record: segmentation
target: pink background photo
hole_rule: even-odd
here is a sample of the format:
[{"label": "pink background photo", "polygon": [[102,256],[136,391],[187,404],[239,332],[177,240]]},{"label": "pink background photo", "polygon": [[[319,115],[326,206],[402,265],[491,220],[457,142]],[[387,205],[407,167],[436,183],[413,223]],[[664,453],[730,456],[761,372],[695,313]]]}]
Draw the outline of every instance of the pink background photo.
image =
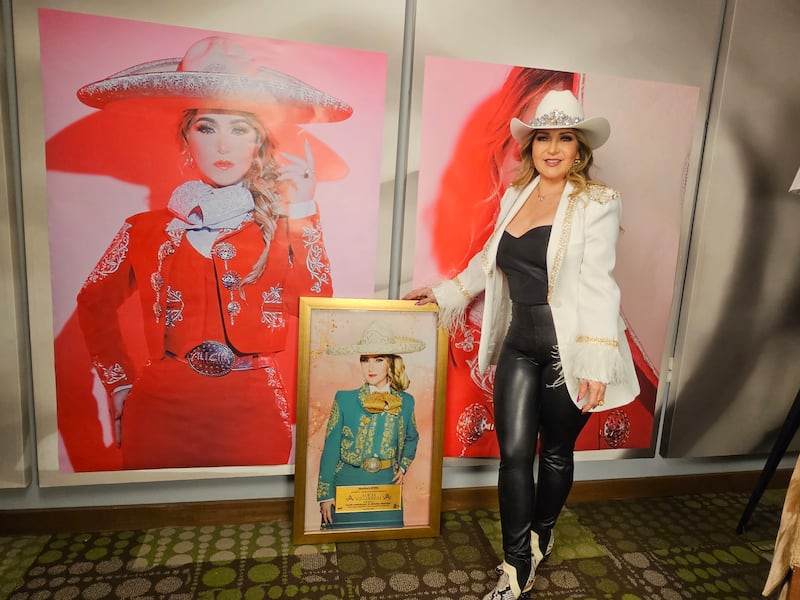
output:
[{"label": "pink background photo", "polygon": [[[348,167],[342,176],[319,181],[316,192],[336,297],[372,297],[374,293],[386,80],[387,56],[383,53],[257,37],[45,9],[39,11],[44,130],[47,143],[46,180],[53,316],[53,336],[56,341],[57,398],[60,435],[59,462],[61,471],[116,470],[110,427],[106,413],[104,393],[96,381],[93,386],[94,406],[72,402],[76,394],[58,375],[60,358],[71,357],[76,339],[74,312],[77,292],[123,222],[131,214],[166,205],[169,192],[159,188],[158,164],[152,165],[152,173],[136,172],[125,160],[126,134],[139,148],[148,141],[135,139],[140,130],[135,123],[126,131],[104,134],[96,129],[86,136],[87,125],[102,114],[77,100],[77,89],[129,67],[153,60],[181,57],[194,42],[216,34],[235,40],[258,63],[285,72],[349,104],[354,109],[350,118],[340,122],[299,125],[337,156]],[[100,433],[77,435],[83,425]],[[283,376],[294,389],[294,371]],[[141,130],[147,130],[147,116],[143,116]],[[109,159],[107,147],[119,154]],[[91,156],[97,156],[97,169],[93,169]],[[174,163],[163,167],[175,171]]]},{"label": "pink background photo", "polygon": [[[605,116],[611,122],[611,138],[596,153],[592,176],[618,190],[622,196],[623,214],[615,275],[622,291],[622,311],[644,359],[657,378],[661,368],[674,296],[674,286],[683,219],[685,187],[699,92],[697,87],[658,82],[627,79],[589,73],[580,75],[585,116]],[[414,286],[436,284],[449,274],[441,272],[434,257],[434,218],[447,169],[481,147],[481,141],[465,144],[461,138],[471,119],[475,119],[479,107],[501,88],[512,66],[436,56],[426,56],[421,121],[414,269]],[[633,447],[649,448],[653,437],[653,398],[645,409],[630,418],[640,420]],[[590,423],[585,432],[586,449],[597,449],[599,435]],[[480,199],[464,197],[465,216]],[[455,428],[448,412],[446,428]],[[468,182],[459,189],[470,190]],[[462,168],[462,177],[470,177]]]}]

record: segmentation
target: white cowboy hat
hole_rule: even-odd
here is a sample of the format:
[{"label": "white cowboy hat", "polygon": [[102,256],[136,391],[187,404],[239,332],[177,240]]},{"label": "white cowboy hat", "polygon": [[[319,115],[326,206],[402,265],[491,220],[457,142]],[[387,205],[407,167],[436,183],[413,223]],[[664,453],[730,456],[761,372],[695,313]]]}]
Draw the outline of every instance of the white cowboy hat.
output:
[{"label": "white cowboy hat", "polygon": [[547,93],[542,99],[537,107],[534,118],[528,124],[517,118],[513,118],[510,123],[510,128],[512,135],[520,144],[524,143],[534,130],[567,128],[578,129],[584,132],[591,148],[596,149],[608,140],[610,133],[610,126],[608,120],[602,117],[596,117],[585,119],[582,106],[572,93],[567,90],[554,90]]},{"label": "white cowboy hat", "polygon": [[144,63],[121,71],[101,80],[82,87],[77,94],[81,102],[95,108],[140,107],[149,110],[156,108],[181,110],[194,109],[210,109],[231,110],[254,113],[266,125],[278,121],[301,123],[341,121],[352,115],[352,109],[348,104],[282,72],[255,64],[245,51],[230,39],[222,37],[208,37],[192,45],[182,58],[170,58]]},{"label": "white cowboy hat", "polygon": [[411,337],[394,335],[391,328],[387,323],[380,321],[372,321],[364,330],[358,343],[354,344],[333,346],[326,349],[327,353],[333,355],[391,355],[411,353],[423,350],[426,346],[425,342]]}]

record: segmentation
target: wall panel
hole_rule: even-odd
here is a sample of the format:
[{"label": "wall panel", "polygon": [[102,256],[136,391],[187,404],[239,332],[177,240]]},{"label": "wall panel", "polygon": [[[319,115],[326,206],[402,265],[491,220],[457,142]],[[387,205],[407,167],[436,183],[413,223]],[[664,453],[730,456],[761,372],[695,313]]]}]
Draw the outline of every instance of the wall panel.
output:
[{"label": "wall panel", "polygon": [[[581,80],[571,85],[582,97],[587,116],[604,115],[611,121],[612,137],[595,155],[595,176],[620,190],[623,200],[623,219],[615,273],[622,289],[622,309],[636,343],[643,392],[637,402],[619,411],[594,415],[578,440],[581,459],[654,455],[662,402],[672,345],[703,139],[724,4],[684,2],[666,4],[646,1],[550,3],[503,1],[490,4],[456,0],[425,0],[417,4],[408,209],[416,210],[415,235],[414,285],[431,284],[462,269],[466,259],[480,249],[480,240],[463,260],[458,257],[441,258],[457,243],[472,244],[480,235],[479,211],[486,211],[486,185],[473,172],[489,170],[490,153],[483,150],[506,124],[494,122],[497,112],[508,106],[506,77],[512,65],[577,73]],[[491,381],[472,372],[469,378],[478,385],[459,387],[449,407],[468,394],[473,397],[460,414],[448,415],[449,428],[491,420]],[[490,427],[483,432],[457,432],[466,456],[497,455],[489,441],[493,435]],[[461,228],[460,239],[442,242],[449,230]],[[450,390],[461,383],[456,369],[450,369]],[[472,336],[454,342],[458,349],[470,344]],[[435,220],[446,211],[449,216],[438,230]],[[469,357],[462,359],[463,371],[469,369]],[[448,202],[463,209],[439,207]]]},{"label": "wall panel", "polygon": [[669,457],[697,457],[759,454],[769,450],[800,385],[800,239],[796,233],[800,217],[800,198],[787,192],[800,164],[797,137],[800,126],[800,80],[797,76],[797,57],[800,52],[800,6],[792,0],[781,0],[769,3],[731,2],[721,49],[694,228],[684,304],[676,353],[676,372],[670,394],[662,452]]},{"label": "wall panel", "polygon": [[[374,252],[379,242],[389,238],[389,231],[378,232],[381,182],[394,179],[400,60],[403,46],[404,2],[395,0],[376,5],[360,0],[330,3],[313,0],[288,4],[241,0],[223,5],[212,2],[149,2],[115,4],[77,0],[70,2],[13,2],[20,115],[23,196],[30,304],[39,471],[42,486],[292,474],[293,463],[265,466],[121,470],[106,409],[105,392],[91,382],[91,370],[74,310],[74,299],[86,276],[126,216],[163,204],[170,194],[157,191],[163,178],[153,177],[150,184],[128,177],[138,169],[117,170],[113,160],[104,160],[117,151],[95,152],[104,139],[97,125],[86,125],[98,113],[77,101],[77,88],[139,63],[180,56],[197,40],[213,34],[231,35],[266,62],[347,101],[348,85],[355,110],[345,124],[350,130],[346,135],[324,123],[307,125],[307,131],[340,154],[345,174],[319,181],[316,191],[335,294],[367,298],[374,293],[377,274],[386,271]],[[293,412],[296,359],[280,366]],[[82,160],[94,152],[105,171]],[[76,367],[64,366],[81,352],[85,359]],[[126,148],[120,147],[117,166],[125,166]],[[185,167],[164,164],[165,173]],[[83,442],[90,434],[97,441],[90,447]],[[142,130],[155,117],[142,119]],[[357,22],[371,22],[370,28],[357,26]],[[355,260],[360,261],[360,271],[351,267]],[[127,130],[135,137],[135,122]],[[355,60],[341,60],[346,52]],[[76,418],[80,409],[88,418]],[[60,152],[51,151],[58,140]]]},{"label": "wall panel", "polygon": [[[12,117],[9,105],[4,100],[0,105],[0,333],[0,380],[3,384],[0,388],[0,488],[17,488],[27,486],[31,477],[29,449],[27,445],[29,415],[25,398],[29,388],[28,354],[24,321],[21,317],[24,313],[25,287],[21,276],[22,270],[21,234],[18,224],[20,217],[13,155],[12,138],[10,126]],[[12,49],[4,44],[0,49],[0,97],[5,98],[8,92],[7,52]],[[10,30],[10,25],[0,16],[0,27],[7,26],[4,31]]]}]

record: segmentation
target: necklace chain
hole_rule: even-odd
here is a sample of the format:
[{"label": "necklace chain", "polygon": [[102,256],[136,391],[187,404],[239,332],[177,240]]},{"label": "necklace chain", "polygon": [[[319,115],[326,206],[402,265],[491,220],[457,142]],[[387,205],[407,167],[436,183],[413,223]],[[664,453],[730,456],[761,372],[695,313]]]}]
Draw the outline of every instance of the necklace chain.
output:
[{"label": "necklace chain", "polygon": [[563,192],[563,188],[561,192],[548,192],[544,194],[543,195],[538,185],[536,189],[538,200],[541,202],[543,202],[546,196],[550,196],[551,194],[556,193],[560,195]]}]

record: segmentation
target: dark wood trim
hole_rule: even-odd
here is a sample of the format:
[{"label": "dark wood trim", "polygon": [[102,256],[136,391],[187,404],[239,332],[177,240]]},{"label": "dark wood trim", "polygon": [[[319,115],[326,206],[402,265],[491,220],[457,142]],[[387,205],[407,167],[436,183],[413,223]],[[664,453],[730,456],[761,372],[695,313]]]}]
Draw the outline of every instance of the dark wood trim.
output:
[{"label": "dark wood trim", "polygon": [[[576,482],[567,502],[573,503],[588,502],[617,499],[626,499],[669,496],[689,494],[734,492],[739,493],[749,493],[753,491],[762,471],[722,473],[647,478]],[[774,489],[787,489],[793,469],[778,469],[772,477],[768,487]]]},{"label": "dark wood trim", "polygon": [[[144,529],[168,526],[209,525],[275,521],[279,520],[292,521],[293,498],[203,502],[23,510],[0,510],[0,534],[25,534],[85,531],[103,531]],[[668,496],[688,494],[729,492],[746,493],[754,489],[760,471],[575,482],[567,504],[608,500]],[[494,487],[446,489],[442,491],[442,510],[497,509],[497,493]],[[770,483],[771,488],[787,488],[792,472],[791,468],[777,470]]]}]

